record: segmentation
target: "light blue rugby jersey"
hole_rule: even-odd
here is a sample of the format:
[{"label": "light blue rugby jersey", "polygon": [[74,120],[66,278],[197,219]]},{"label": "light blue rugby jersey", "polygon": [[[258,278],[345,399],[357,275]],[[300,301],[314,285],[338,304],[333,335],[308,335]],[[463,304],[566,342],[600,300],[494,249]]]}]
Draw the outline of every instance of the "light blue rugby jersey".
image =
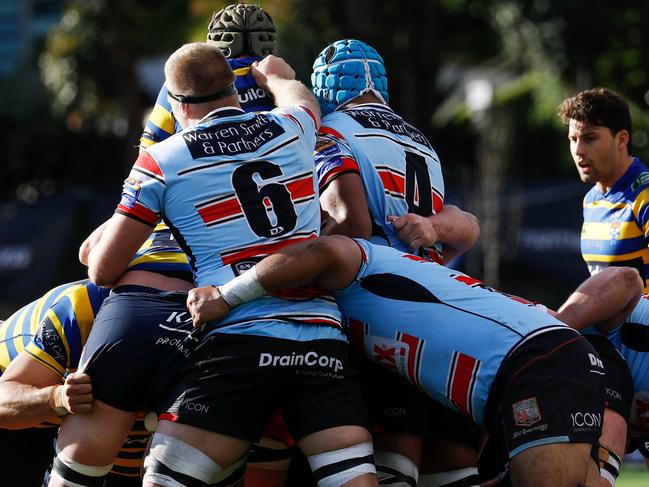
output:
[{"label": "light blue rugby jersey", "polygon": [[[315,122],[311,113],[303,107],[284,107],[256,114],[229,107],[213,111],[199,123],[143,151],[136,162],[125,184],[117,212],[153,226],[163,218],[189,258],[198,286],[224,284],[262,258],[289,244],[317,236],[320,223],[320,213],[313,155],[315,140]],[[316,295],[307,300],[300,298],[289,300],[266,296],[237,307],[219,326],[221,332],[256,334],[304,340],[319,338],[344,339],[340,329],[340,315],[331,296]],[[284,326],[268,326],[282,321]]]},{"label": "light blue rugby jersey", "polygon": [[[613,344],[624,358],[628,365],[633,379],[634,393],[629,424],[634,431],[641,434],[645,437],[649,435],[649,295],[644,295],[636,307],[623,324],[607,334],[606,336]],[[595,328],[588,328],[583,334],[598,333]]]},{"label": "light blue rugby jersey", "polygon": [[565,329],[566,325],[531,304],[524,304],[496,291],[461,273],[424,259],[383,246],[375,245],[363,240],[357,240],[364,254],[363,262],[353,284],[335,294],[341,312],[352,320],[353,341],[363,345],[366,356],[377,363],[400,374],[440,403],[471,416],[478,425],[485,427],[485,410],[489,392],[503,359],[518,345],[531,336],[553,329]]},{"label": "light blue rugby jersey", "polygon": [[[386,218],[391,215],[400,216],[410,212],[427,217],[442,210],[444,197],[444,183],[439,159],[426,137],[416,128],[408,123],[384,104],[372,103],[346,108],[341,108],[323,118],[315,153],[320,188],[322,192],[332,180],[341,175],[350,172],[359,174],[363,184],[372,222],[372,242],[393,247],[404,252],[412,252],[406,243],[400,239],[392,224]],[[431,248],[422,248],[417,251],[418,255],[442,263],[441,245],[437,244]]]}]

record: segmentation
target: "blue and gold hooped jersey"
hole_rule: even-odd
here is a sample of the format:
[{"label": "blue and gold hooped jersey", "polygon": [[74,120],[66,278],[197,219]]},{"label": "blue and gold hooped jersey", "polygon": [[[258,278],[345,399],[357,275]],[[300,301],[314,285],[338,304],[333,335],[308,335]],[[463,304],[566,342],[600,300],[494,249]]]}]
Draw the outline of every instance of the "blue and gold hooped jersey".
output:
[{"label": "blue and gold hooped jersey", "polygon": [[581,236],[581,253],[592,275],[609,266],[627,266],[636,268],[645,281],[645,292],[649,292],[649,169],[637,158],[633,158],[633,162],[626,172],[605,195],[595,185],[586,195],[583,202],[584,221]]},{"label": "blue and gold hooped jersey", "polygon": [[[404,252],[412,252],[406,243],[400,239],[392,224],[387,220],[387,216],[399,216],[409,213],[427,216],[437,213],[443,209],[444,183],[439,158],[424,135],[392,111],[387,105],[372,103],[337,110],[323,118],[315,154],[320,189],[322,193],[331,181],[343,174],[356,172],[361,178],[372,222],[372,242],[381,245],[387,245]],[[442,248],[439,243],[432,247],[418,249],[415,253],[430,260],[442,263]]]},{"label": "blue and gold hooped jersey", "polygon": [[158,224],[146,242],[141,246],[128,267],[129,270],[140,270],[158,273],[169,277],[180,278],[193,283],[193,276],[191,267],[187,256],[180,247],[174,236],[168,227],[163,224]]},{"label": "blue and gold hooped jersey", "polygon": [[88,279],[56,287],[37,300],[25,306],[9,317],[0,327],[0,369],[3,373],[11,360],[24,350],[35,360],[57,373],[63,379],[66,372],[75,370],[84,344],[92,326],[96,314],[104,300],[108,296],[109,290],[95,285]]},{"label": "blue and gold hooped jersey", "polygon": [[[254,57],[245,57],[243,58],[231,59],[227,61],[232,68],[236,77],[235,82],[238,93],[239,102],[243,110],[247,112],[271,111],[274,106],[274,100],[268,92],[258,86],[251,72],[250,64],[262,58]],[[175,119],[168,98],[168,89],[164,84],[159,93],[154,107],[146,123],[145,128],[140,140],[140,146],[144,148],[148,147],[167,138],[177,132],[181,131],[181,127]]]}]

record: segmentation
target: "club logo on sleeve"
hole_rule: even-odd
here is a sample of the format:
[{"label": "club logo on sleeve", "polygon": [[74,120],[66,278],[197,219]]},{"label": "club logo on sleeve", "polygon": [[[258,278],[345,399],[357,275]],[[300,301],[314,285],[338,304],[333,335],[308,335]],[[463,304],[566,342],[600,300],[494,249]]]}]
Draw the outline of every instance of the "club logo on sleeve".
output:
[{"label": "club logo on sleeve", "polygon": [[516,425],[520,427],[528,427],[540,421],[542,418],[539,406],[536,397],[525,399],[512,404],[513,416]]},{"label": "club logo on sleeve", "polygon": [[124,182],[121,200],[120,204],[130,209],[133,209],[140,194],[141,190],[141,181],[131,177],[128,177]]}]

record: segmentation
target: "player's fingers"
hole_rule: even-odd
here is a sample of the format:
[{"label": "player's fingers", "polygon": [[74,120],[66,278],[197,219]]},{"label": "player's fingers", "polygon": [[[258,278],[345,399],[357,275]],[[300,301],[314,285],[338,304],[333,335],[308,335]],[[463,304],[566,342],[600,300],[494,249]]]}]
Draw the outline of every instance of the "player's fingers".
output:
[{"label": "player's fingers", "polygon": [[87,394],[76,394],[72,396],[69,398],[69,402],[70,406],[90,403],[92,402],[94,398],[93,394],[89,393],[85,393]]},{"label": "player's fingers", "polygon": [[[393,216],[389,216],[388,219],[392,223],[394,227],[397,232],[401,231],[407,224],[408,223],[408,219],[404,216],[399,217]],[[391,218],[392,220],[389,219]]]},{"label": "player's fingers", "polygon": [[65,381],[66,384],[78,384],[91,383],[91,378],[88,374],[80,372],[76,372],[68,375]]},{"label": "player's fingers", "polygon": [[66,395],[70,396],[91,393],[92,391],[92,386],[89,382],[84,384],[77,384],[68,386],[66,391]]}]

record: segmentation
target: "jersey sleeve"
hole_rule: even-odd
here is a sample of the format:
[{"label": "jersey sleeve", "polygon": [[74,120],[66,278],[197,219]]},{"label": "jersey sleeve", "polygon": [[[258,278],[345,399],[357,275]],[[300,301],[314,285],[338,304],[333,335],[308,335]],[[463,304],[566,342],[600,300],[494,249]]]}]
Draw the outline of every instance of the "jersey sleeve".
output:
[{"label": "jersey sleeve", "polygon": [[70,318],[63,313],[59,316],[56,311],[56,307],[54,306],[47,311],[31,341],[26,346],[25,351],[30,357],[58,374],[62,380],[70,365],[69,346],[65,334],[66,326],[70,326],[65,322]]},{"label": "jersey sleeve", "polygon": [[141,151],[128,177],[124,182],[121,199],[116,209],[116,213],[129,217],[153,227],[162,219],[163,198],[166,187],[164,174],[157,163],[147,151]]},{"label": "jersey sleeve", "polygon": [[317,127],[316,120],[312,112],[308,108],[300,106],[282,106],[272,110],[271,113],[287,118],[292,121],[302,135],[306,140],[310,147],[314,147],[315,143]]},{"label": "jersey sleeve", "polygon": [[315,148],[314,157],[318,179],[319,188],[321,193],[323,192],[329,183],[339,176],[348,173],[360,174],[360,169],[358,164],[354,157],[350,148],[340,136],[337,137],[330,133],[321,131],[318,136]]},{"label": "jersey sleeve", "polygon": [[143,134],[140,139],[140,146],[144,148],[148,147],[169,137],[176,132],[176,121],[172,111],[171,106],[168,100],[168,91],[165,84],[163,85],[157,97],[155,105],[146,122]]},{"label": "jersey sleeve", "polygon": [[645,237],[649,237],[649,185],[640,191],[633,202],[633,212],[639,227],[640,227]]}]

